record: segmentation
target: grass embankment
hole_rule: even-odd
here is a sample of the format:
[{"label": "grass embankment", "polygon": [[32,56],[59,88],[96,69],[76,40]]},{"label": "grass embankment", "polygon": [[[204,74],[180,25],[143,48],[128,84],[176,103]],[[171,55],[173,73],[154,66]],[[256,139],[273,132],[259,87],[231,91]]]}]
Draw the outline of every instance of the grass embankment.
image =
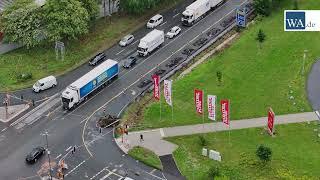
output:
[{"label": "grass embankment", "polygon": [[[307,100],[305,88],[306,77],[315,59],[319,57],[320,47],[320,37],[317,32],[284,32],[283,27],[283,9],[275,11],[270,17],[264,18],[260,21],[256,21],[246,30],[241,34],[239,39],[228,48],[211,58],[206,62],[200,65],[189,74],[182,79],[173,81],[173,122],[171,119],[171,107],[166,105],[164,99],[162,99],[162,121],[160,119],[158,102],[149,103],[147,107],[141,111],[145,113],[140,117],[141,121],[137,126],[137,129],[153,128],[202,123],[202,117],[197,116],[195,112],[193,89],[198,88],[205,91],[205,107],[207,94],[217,95],[217,119],[221,120],[219,101],[226,98],[231,100],[231,119],[238,119],[259,117],[266,116],[268,107],[272,107],[276,114],[282,114],[302,112],[312,110]],[[320,1],[313,0],[311,1],[304,0],[299,2],[300,9],[316,9],[320,8]],[[261,48],[256,40],[259,29],[262,29],[266,35],[266,39]],[[308,50],[305,65],[305,72],[303,76],[301,74],[304,50]],[[218,85],[216,71],[221,71],[222,75],[222,85]],[[282,2],[284,7],[288,9],[292,6],[292,1],[287,0]],[[205,108],[205,117],[207,116],[206,107]],[[206,118],[206,122],[210,121]]]},{"label": "grass embankment", "polygon": [[128,154],[135,159],[138,160],[147,165],[155,168],[158,169],[162,170],[163,169],[162,164],[158,156],[153,152],[145,148],[138,146],[137,146],[129,150]]},{"label": "grass embankment", "polygon": [[[25,88],[32,85],[35,80],[52,74],[56,75],[60,75],[78,67],[86,61],[97,52],[106,49],[116,43],[123,36],[135,30],[144,25],[148,18],[156,12],[172,7],[182,0],[174,0],[172,1],[166,0],[154,9],[148,11],[142,15],[138,16],[120,15],[113,15],[111,21],[111,25],[109,20],[107,21],[103,18],[97,21],[95,26],[92,28],[91,32],[78,40],[76,40],[66,43],[65,57],[64,61],[56,61],[54,44],[43,47],[38,47],[30,49],[26,49],[22,48],[6,54],[4,55],[0,55],[0,91],[15,90]],[[16,77],[17,74],[25,73],[28,72],[32,72],[33,78],[24,82],[19,82]]]},{"label": "grass embankment", "polygon": [[[210,179],[208,176],[209,167],[216,166],[220,167],[220,172],[222,179],[318,179],[320,176],[319,166],[320,168],[320,158],[319,154],[320,142],[318,135],[320,128],[317,122],[311,122],[310,124],[306,123],[283,125],[275,126],[277,134],[275,137],[268,136],[263,128],[256,128],[231,131],[230,138],[230,145],[228,138],[228,131],[224,132],[205,134],[203,135],[207,141],[207,148],[219,151],[222,157],[222,162],[215,161],[201,155],[202,147],[200,144],[198,135],[180,137],[168,138],[168,140],[180,146],[174,153],[176,162],[183,175],[190,179],[201,180]],[[270,162],[265,165],[258,160],[255,153],[259,144],[264,144],[272,149],[272,158]]]}]

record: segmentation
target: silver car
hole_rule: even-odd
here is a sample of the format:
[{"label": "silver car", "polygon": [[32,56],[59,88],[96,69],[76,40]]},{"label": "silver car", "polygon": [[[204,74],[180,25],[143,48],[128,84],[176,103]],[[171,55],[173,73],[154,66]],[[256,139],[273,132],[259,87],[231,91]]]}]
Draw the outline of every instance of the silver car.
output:
[{"label": "silver car", "polygon": [[121,39],[121,41],[119,43],[120,46],[124,46],[123,47],[128,45],[133,42],[134,38],[134,36],[130,34],[128,35],[127,35]]}]

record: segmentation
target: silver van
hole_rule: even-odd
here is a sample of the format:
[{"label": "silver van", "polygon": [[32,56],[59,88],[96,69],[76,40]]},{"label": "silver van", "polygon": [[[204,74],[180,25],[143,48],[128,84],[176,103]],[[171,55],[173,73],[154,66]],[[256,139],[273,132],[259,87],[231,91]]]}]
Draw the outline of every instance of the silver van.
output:
[{"label": "silver van", "polygon": [[57,85],[57,81],[55,77],[53,76],[50,76],[43,78],[37,81],[33,86],[33,91],[38,93],[39,92],[56,86]]}]

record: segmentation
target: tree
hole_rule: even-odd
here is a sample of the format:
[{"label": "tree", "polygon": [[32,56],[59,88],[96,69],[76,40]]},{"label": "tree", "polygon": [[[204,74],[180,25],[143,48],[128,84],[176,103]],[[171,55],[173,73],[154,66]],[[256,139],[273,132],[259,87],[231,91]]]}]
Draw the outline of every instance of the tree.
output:
[{"label": "tree", "polygon": [[76,39],[80,35],[87,33],[88,31],[89,16],[87,10],[83,7],[79,1],[75,0],[47,0],[44,8],[46,16],[45,16],[47,32],[48,37],[50,41],[57,41],[65,39]]},{"label": "tree", "polygon": [[271,4],[270,0],[255,0],[253,1],[255,10],[257,13],[258,14],[265,16],[269,16],[271,12]]},{"label": "tree", "polygon": [[298,10],[299,9],[298,5],[298,1],[296,0],[293,1],[293,7],[294,5],[293,9],[295,10]]},{"label": "tree", "polygon": [[10,42],[18,43],[23,45],[28,48],[33,47],[41,43],[41,42],[45,37],[45,30],[43,27],[43,22],[44,16],[43,11],[34,1],[30,0],[17,0],[19,1],[14,1],[14,3],[3,11],[1,18],[1,26],[2,31],[6,34],[5,37],[5,41]]},{"label": "tree", "polygon": [[256,153],[257,156],[261,161],[266,162],[270,161],[271,159],[272,154],[272,150],[270,148],[263,145],[260,145],[257,150]]},{"label": "tree", "polygon": [[96,20],[97,17],[99,13],[99,8],[97,0],[78,0],[82,3],[82,7],[83,7],[87,10],[89,17],[90,21],[92,21]]},{"label": "tree", "polygon": [[265,40],[266,36],[264,32],[260,29],[259,30],[257,36],[256,40],[257,39],[259,41],[260,49],[262,48],[262,44]]},{"label": "tree", "polygon": [[209,174],[209,179],[213,179],[213,180],[217,177],[220,176],[220,170],[219,166],[213,166],[209,169],[208,176]]}]

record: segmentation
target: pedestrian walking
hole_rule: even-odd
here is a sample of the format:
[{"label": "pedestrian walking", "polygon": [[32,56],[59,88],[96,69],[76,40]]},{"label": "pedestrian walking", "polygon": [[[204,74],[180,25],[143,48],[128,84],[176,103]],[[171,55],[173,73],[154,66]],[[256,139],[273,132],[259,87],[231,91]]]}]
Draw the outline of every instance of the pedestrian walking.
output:
[{"label": "pedestrian walking", "polygon": [[140,134],[140,142],[144,141],[143,136],[143,134]]}]

